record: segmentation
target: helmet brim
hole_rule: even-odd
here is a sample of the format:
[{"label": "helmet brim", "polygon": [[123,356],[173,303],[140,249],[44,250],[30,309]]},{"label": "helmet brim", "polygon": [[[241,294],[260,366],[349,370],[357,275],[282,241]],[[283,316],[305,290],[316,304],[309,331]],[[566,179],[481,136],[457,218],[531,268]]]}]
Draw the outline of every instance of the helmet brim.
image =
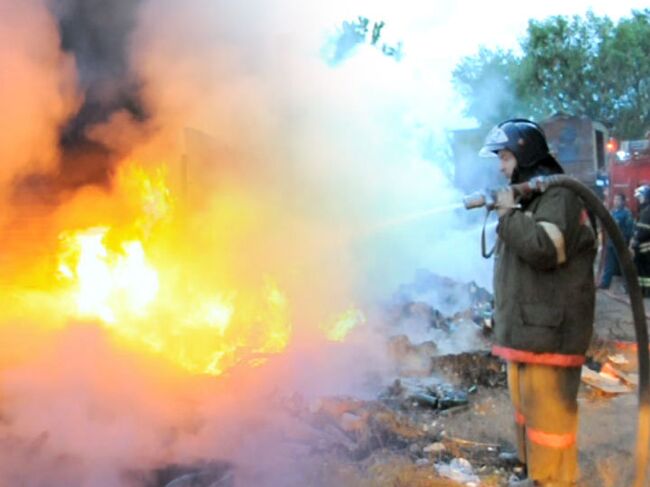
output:
[{"label": "helmet brim", "polygon": [[487,146],[482,147],[479,152],[478,154],[480,157],[487,158],[495,158],[499,155],[498,154],[499,151],[504,149],[506,147],[499,147],[491,146],[485,145]]},{"label": "helmet brim", "polygon": [[484,157],[495,157],[500,150],[507,148],[509,139],[505,131],[500,126],[494,126],[486,136],[483,148],[479,152],[479,156]]}]

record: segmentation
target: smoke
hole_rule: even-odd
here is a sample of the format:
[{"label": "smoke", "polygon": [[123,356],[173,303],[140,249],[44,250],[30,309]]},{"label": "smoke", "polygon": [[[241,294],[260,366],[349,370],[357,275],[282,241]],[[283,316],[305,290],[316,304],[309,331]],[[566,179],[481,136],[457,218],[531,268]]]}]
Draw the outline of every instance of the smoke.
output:
[{"label": "smoke", "polygon": [[[304,437],[306,425],[291,417],[287,405],[292,390],[300,386],[299,401],[314,401],[314,393],[341,392],[341,386],[327,378],[342,377],[342,366],[349,368],[355,360],[373,358],[367,352],[367,346],[350,345],[323,352],[318,344],[290,350],[259,369],[234,369],[226,376],[217,379],[206,377],[188,377],[154,356],[117,349],[112,338],[95,326],[78,324],[59,331],[45,331],[24,322],[12,327],[4,326],[0,333],[9,352],[2,357],[2,420],[0,424],[0,479],[3,485],[63,487],[115,487],[153,485],[153,471],[160,466],[223,459],[233,462],[240,471],[239,485],[246,485],[245,476],[260,476],[255,485],[305,485],[298,480],[306,473],[301,465],[290,459],[291,438]],[[318,370],[325,383],[317,387],[314,383],[313,370]],[[353,391],[358,398],[364,389],[357,385]],[[344,360],[330,360],[342,352]],[[303,364],[302,370],[295,368],[298,362]],[[290,483],[287,478],[295,478],[297,483]],[[287,384],[278,383],[280,376]]]},{"label": "smoke", "polygon": [[[457,204],[461,195],[449,180],[449,160],[431,158],[446,141],[447,111],[435,88],[439,82],[417,56],[409,57],[407,31],[391,34],[404,40],[405,56],[399,63],[370,45],[360,45],[355,54],[333,69],[320,56],[330,32],[323,31],[323,8],[270,0],[255,2],[144,0],[137,2],[62,1],[51,3],[51,17],[41,3],[29,2],[18,21],[33,22],[50,36],[34,45],[51,47],[31,65],[26,53],[19,60],[31,69],[25,75],[28,82],[48,79],[31,115],[43,113],[43,103],[57,101],[43,132],[45,163],[32,165],[33,127],[25,127],[24,154],[7,176],[44,173],[68,190],[36,239],[50,254],[61,231],[99,225],[125,226],[138,220],[118,184],[120,169],[135,163],[152,169],[164,164],[179,200],[173,238],[167,233],[152,236],[153,260],[173,264],[167,273],[192,289],[239,290],[260,287],[270,275],[289,298],[294,337],[289,350],[260,368],[231,370],[225,379],[188,378],[155,356],[145,356],[97,325],[72,325],[56,313],[55,299],[29,293],[29,315],[57,329],[47,332],[32,323],[4,324],[5,343],[16,343],[20,352],[3,362],[3,449],[13,461],[0,464],[0,477],[8,485],[95,486],[129,485],[125,472],[147,472],[156,466],[201,458],[225,458],[254,469],[273,465],[287,450],[278,446],[285,427],[282,414],[273,407],[273,392],[299,391],[308,398],[323,393],[366,393],[368,372],[386,370],[382,343],[369,326],[355,330],[344,345],[323,345],[318,329],[349,308],[375,304],[421,267],[458,279],[489,283],[489,265],[478,260],[478,222],[454,210],[434,212],[419,221],[404,217]],[[164,328],[186,296],[170,295],[167,315],[156,316],[150,329]],[[33,275],[53,274],[53,265],[35,261]],[[144,237],[154,234],[149,225],[135,225]],[[31,469],[23,462],[35,457],[40,469]],[[92,182],[106,187],[71,191]],[[31,39],[26,37],[20,43],[29,54]],[[272,476],[266,485],[287,485]],[[35,101],[26,95],[21,98],[28,106]]]},{"label": "smoke", "polygon": [[74,59],[59,50],[59,38],[56,24],[41,0],[28,0],[24,2],[13,2],[9,0],[1,0],[0,5],[0,40],[2,47],[0,51],[0,86],[0,104],[2,108],[0,115],[0,184],[3,197],[7,197],[9,184],[19,177],[35,172],[48,172],[56,169],[59,157],[58,136],[60,128],[78,105],[78,96],[75,88],[76,72]]},{"label": "smoke", "polygon": [[136,15],[140,2],[119,0],[110,2],[77,0],[51,0],[51,8],[58,21],[63,51],[75,57],[78,75],[78,86],[84,97],[82,105],[73,117],[64,126],[60,136],[60,142],[63,152],[60,165],[59,185],[75,187],[86,184],[107,184],[111,175],[113,167],[128,148],[106,144],[93,133],[93,126],[107,122],[112,116],[128,117],[142,123],[146,122],[146,112],[141,102],[137,75],[131,70],[129,57],[130,49],[130,36],[136,24]]},{"label": "smoke", "polygon": [[[213,161],[214,172],[237,172],[248,186],[274,200],[292,217],[328,233],[314,237],[321,241],[316,257],[322,256],[324,245],[342,261],[335,267],[351,267],[353,275],[368,277],[354,287],[383,293],[410,275],[416,267],[437,263],[434,270],[466,279],[472,272],[453,275],[457,264],[470,268],[477,254],[473,234],[452,237],[462,248],[443,256],[436,244],[466,227],[452,211],[381,231],[367,231],[411,213],[459,202],[460,196],[447,177],[448,159],[425,160],[432,145],[446,145],[447,115],[419,59],[406,58],[399,64],[371,46],[361,46],[355,56],[333,70],[320,56],[326,39],[322,25],[322,12],[312,6],[294,6],[269,1],[256,4],[256,11],[266,15],[253,15],[247,5],[194,1],[181,7],[158,1],[145,5],[135,58],[144,82],[144,95],[155,122],[168,135],[158,134],[168,141],[175,141],[186,125],[210,134],[228,156],[228,161]],[[315,262],[315,269],[324,269],[327,262]],[[327,280],[349,281],[331,275]],[[292,24],[285,19],[301,19]]]}]

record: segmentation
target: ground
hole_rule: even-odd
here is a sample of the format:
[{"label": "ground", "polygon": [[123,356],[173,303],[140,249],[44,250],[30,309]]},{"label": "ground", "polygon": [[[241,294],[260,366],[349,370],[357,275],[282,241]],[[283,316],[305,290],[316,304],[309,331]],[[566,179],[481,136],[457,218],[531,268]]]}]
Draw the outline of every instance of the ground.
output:
[{"label": "ground", "polygon": [[[427,410],[421,407],[409,407],[394,408],[416,429],[425,431],[424,435],[388,440],[384,448],[377,448],[369,455],[353,456],[325,454],[322,458],[322,469],[309,485],[374,486],[436,486],[461,485],[504,486],[513,473],[512,468],[502,465],[498,459],[498,451],[513,450],[512,410],[506,389],[502,384],[496,387],[480,386],[469,397],[469,405],[443,412]],[[579,393],[580,416],[579,438],[581,479],[580,487],[618,487],[632,484],[637,412],[637,397],[635,393],[613,396],[607,396],[592,388],[583,384]],[[620,284],[616,281],[611,291],[597,293],[595,332],[592,354],[599,358],[608,353],[606,347],[616,341],[633,341],[635,338],[631,312]],[[474,472],[480,476],[480,483],[451,483],[437,475],[435,466],[460,457],[468,458]],[[373,407],[366,404],[347,410],[353,412],[352,417],[362,416]],[[379,436],[388,438],[385,427]],[[650,305],[650,301],[646,300],[646,310]]]}]

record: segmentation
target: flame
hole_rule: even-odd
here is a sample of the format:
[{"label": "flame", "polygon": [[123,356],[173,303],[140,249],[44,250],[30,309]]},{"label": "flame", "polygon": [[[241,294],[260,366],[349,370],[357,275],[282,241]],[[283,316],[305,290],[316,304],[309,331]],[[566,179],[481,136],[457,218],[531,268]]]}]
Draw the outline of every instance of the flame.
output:
[{"label": "flame", "polygon": [[61,234],[61,239],[65,249],[60,258],[59,271],[64,278],[74,281],[77,318],[96,318],[113,325],[118,319],[145,316],[148,307],[155,299],[159,289],[158,273],[148,264],[141,241],[129,241],[121,243],[121,252],[111,252],[106,248],[105,239],[109,229],[103,226],[86,230]]},{"label": "flame", "polygon": [[121,209],[132,216],[127,224],[119,218],[111,223],[60,232],[57,272],[59,280],[67,290],[70,307],[66,311],[70,318],[97,321],[121,339],[130,347],[160,354],[190,372],[217,375],[241,361],[256,365],[264,363],[269,355],[284,351],[291,340],[290,309],[288,298],[274,279],[266,275],[258,289],[247,287],[218,288],[199,273],[188,276],[184,270],[182,253],[173,248],[178,239],[174,217],[174,200],[166,184],[166,171],[159,169],[149,172],[137,167],[127,167],[118,174],[118,192],[127,201]]},{"label": "flame", "polygon": [[322,327],[325,332],[328,339],[332,341],[337,341],[342,342],[352,331],[360,325],[366,322],[365,314],[360,310],[353,308],[351,308],[335,318],[332,322],[327,324]]}]

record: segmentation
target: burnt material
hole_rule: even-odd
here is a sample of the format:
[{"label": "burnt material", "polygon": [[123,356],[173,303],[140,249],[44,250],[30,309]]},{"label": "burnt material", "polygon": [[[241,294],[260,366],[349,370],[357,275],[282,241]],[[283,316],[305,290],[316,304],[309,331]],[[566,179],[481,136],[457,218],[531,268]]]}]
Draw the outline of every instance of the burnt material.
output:
[{"label": "burnt material", "polygon": [[210,461],[212,462],[199,463],[188,465],[175,464],[166,466],[154,471],[152,481],[145,486],[147,487],[234,487],[234,476],[232,470],[232,464],[224,461]]},{"label": "burnt material", "polygon": [[473,352],[441,356],[432,358],[432,371],[441,373],[455,380],[461,385],[465,387],[469,387],[476,385],[487,387],[507,387],[507,379],[505,363],[499,358],[494,356],[489,352]]}]

